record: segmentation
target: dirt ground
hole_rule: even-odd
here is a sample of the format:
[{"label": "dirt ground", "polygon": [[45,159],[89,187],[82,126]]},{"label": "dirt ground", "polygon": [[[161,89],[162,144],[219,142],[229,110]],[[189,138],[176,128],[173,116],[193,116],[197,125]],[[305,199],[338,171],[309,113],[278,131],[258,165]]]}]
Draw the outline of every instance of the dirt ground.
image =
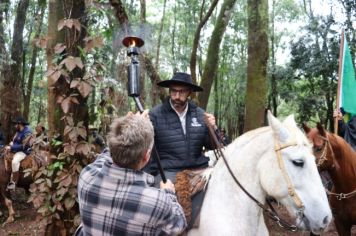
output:
[{"label": "dirt ground", "polygon": [[1,205],[0,209],[3,214],[0,218],[0,236],[40,236],[44,235],[44,226],[39,220],[38,214],[36,212],[31,203],[27,203],[27,196],[25,192],[21,189],[17,189],[15,193],[12,196],[14,209],[16,213],[15,216],[15,222],[9,224],[3,225],[7,218],[8,214],[7,208],[5,206]]},{"label": "dirt ground", "polygon": [[[44,236],[44,225],[42,225],[38,219],[37,214],[30,203],[26,203],[27,197],[25,193],[21,190],[17,190],[15,195],[13,193],[15,211],[17,212],[15,222],[4,226],[0,225],[0,236],[29,236],[27,235],[36,236]],[[270,220],[267,220],[267,226],[270,232],[270,236],[309,236],[309,232],[289,232],[281,228],[275,223]],[[335,228],[333,222],[326,231],[321,236],[336,236],[338,235]],[[283,207],[277,205],[273,205],[283,219],[288,219],[287,212]],[[7,215],[7,211],[2,205],[0,208],[4,215],[0,217],[0,224],[5,222]],[[356,226],[354,226],[352,232],[352,236],[356,236]]]}]

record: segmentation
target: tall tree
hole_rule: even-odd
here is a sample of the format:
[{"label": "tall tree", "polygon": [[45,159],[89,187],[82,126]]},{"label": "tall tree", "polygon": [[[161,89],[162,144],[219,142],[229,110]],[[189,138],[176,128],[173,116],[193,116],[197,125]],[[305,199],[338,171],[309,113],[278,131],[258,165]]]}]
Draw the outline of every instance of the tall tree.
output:
[{"label": "tall tree", "polygon": [[219,15],[216,21],[212,35],[209,43],[205,65],[200,86],[204,89],[204,92],[199,94],[198,98],[200,106],[204,109],[206,109],[209,100],[210,92],[213,82],[216,77],[217,68],[218,68],[219,59],[220,45],[232,12],[236,0],[224,0],[224,1],[221,7]]},{"label": "tall tree", "polygon": [[247,80],[247,86],[245,102],[245,125],[244,132],[263,126],[265,122],[265,113],[267,102],[267,67],[269,51],[268,48],[268,0],[248,0],[248,57]]},{"label": "tall tree", "polygon": [[[33,44],[31,59],[30,64],[30,69],[27,82],[26,85],[28,86],[23,86],[25,91],[23,91],[24,103],[24,109],[23,116],[27,119],[29,118],[30,102],[31,100],[33,83],[35,75],[37,58],[38,54],[38,48],[36,44]],[[43,23],[43,19],[46,6],[46,2],[44,1],[40,1],[39,4],[38,11],[34,14],[36,14],[37,21],[36,22],[37,24],[35,32],[34,39],[38,39],[40,36],[42,29]]]},{"label": "tall tree", "polygon": [[197,26],[194,36],[192,50],[190,60],[190,67],[192,79],[195,84],[197,80],[196,77],[196,70],[197,56],[197,52],[199,44],[200,37],[201,31],[204,26],[205,25],[212,14],[219,0],[213,0],[207,13],[203,17],[204,11],[204,5],[205,1],[204,0],[200,10],[199,19],[200,20]]},{"label": "tall tree", "polygon": [[[64,19],[64,13],[62,9],[62,5],[60,0],[49,0],[48,30],[47,37],[48,39],[46,51],[47,61],[48,70],[55,70],[55,46],[60,43],[64,42],[64,31],[58,31],[58,24],[61,19]],[[48,127],[49,131],[48,134],[50,139],[54,134],[61,134],[64,129],[64,126],[60,119],[63,115],[62,109],[57,105],[56,96],[57,94],[55,89],[54,91],[56,80],[52,80],[49,76],[48,83],[48,102]],[[60,72],[55,75],[60,77]]]},{"label": "tall tree", "polygon": [[164,25],[165,14],[166,6],[166,2],[168,1],[164,0],[163,7],[162,19],[161,20],[159,32],[158,37],[157,45],[156,56],[155,69],[158,70],[159,61],[160,51],[161,41],[162,37],[162,33]]},{"label": "tall tree", "polygon": [[0,108],[1,121],[3,129],[6,135],[7,140],[10,140],[13,133],[11,121],[17,116],[21,114],[21,94],[20,87],[22,79],[23,53],[23,32],[26,19],[26,12],[29,5],[29,0],[20,0],[17,6],[16,15],[13,32],[12,41],[10,61],[3,63],[1,74],[2,74],[3,87],[0,92],[1,105]]}]

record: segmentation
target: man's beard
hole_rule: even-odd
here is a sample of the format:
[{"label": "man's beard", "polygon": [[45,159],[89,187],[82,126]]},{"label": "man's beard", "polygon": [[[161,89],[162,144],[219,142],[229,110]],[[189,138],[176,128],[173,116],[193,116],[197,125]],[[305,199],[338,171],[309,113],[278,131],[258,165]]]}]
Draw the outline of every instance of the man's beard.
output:
[{"label": "man's beard", "polygon": [[174,99],[176,100],[172,100],[172,104],[175,109],[180,109],[185,107],[187,103],[187,101],[183,101],[179,99]]}]

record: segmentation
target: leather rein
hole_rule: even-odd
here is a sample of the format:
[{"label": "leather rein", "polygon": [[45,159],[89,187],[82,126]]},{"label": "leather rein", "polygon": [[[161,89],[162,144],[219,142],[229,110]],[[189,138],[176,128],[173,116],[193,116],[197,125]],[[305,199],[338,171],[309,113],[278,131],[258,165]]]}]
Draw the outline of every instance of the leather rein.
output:
[{"label": "leather rein", "polygon": [[[219,131],[214,129],[208,125],[209,133],[211,139],[214,147],[215,148],[214,153],[217,159],[222,158],[227,168],[229,173],[235,182],[247,196],[259,206],[267,216],[279,225],[280,227],[293,232],[297,231],[298,227],[297,225],[291,224],[285,220],[281,219],[276,211],[268,199],[267,202],[269,207],[267,207],[249,193],[238,180],[231,168],[222,150],[222,143],[220,139]],[[291,197],[299,209],[296,217],[301,219],[300,221],[301,223],[304,216],[304,206],[302,202],[297,194],[288,174],[287,173],[284,164],[280,151],[285,148],[297,145],[294,143],[288,144],[281,146],[277,139],[275,137],[275,150],[278,160],[279,166],[288,185],[288,192]]]},{"label": "leather rein", "polygon": [[[335,155],[332,147],[329,140],[329,136],[330,135],[326,134],[326,137],[319,135],[319,139],[320,138],[325,141],[324,146],[321,156],[318,159],[317,166],[320,167],[324,162],[328,160],[327,156],[328,148],[326,147],[329,147],[333,161],[332,169],[333,168],[335,167],[334,160],[335,162]],[[325,189],[328,195],[336,197],[336,199],[342,201],[340,200],[346,199],[351,197],[356,196],[356,189],[351,192],[347,193],[336,193],[332,192],[327,189]]]}]

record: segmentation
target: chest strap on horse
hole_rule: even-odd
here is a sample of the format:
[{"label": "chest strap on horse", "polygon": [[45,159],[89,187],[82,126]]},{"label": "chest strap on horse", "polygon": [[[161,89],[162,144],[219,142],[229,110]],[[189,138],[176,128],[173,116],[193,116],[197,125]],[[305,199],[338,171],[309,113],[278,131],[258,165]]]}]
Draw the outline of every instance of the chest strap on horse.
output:
[{"label": "chest strap on horse", "polygon": [[[233,179],[234,181],[247,196],[259,206],[267,216],[279,225],[280,227],[293,232],[297,231],[298,227],[297,226],[286,221],[280,218],[278,214],[274,209],[271,204],[267,200],[269,207],[267,207],[250,194],[242,185],[238,180],[227,161],[227,160],[221,148],[223,146],[222,145],[219,141],[218,135],[211,126],[207,125],[208,127],[210,137],[213,143],[213,147],[216,147],[216,153],[218,153],[217,159],[221,157],[223,160],[226,166],[229,173]],[[283,148],[285,147],[280,147]]]},{"label": "chest strap on horse", "polygon": [[326,189],[325,189],[328,195],[336,197],[336,199],[342,201],[340,200],[346,199],[351,197],[356,196],[356,188],[354,191],[347,193],[335,193],[330,191]]}]

